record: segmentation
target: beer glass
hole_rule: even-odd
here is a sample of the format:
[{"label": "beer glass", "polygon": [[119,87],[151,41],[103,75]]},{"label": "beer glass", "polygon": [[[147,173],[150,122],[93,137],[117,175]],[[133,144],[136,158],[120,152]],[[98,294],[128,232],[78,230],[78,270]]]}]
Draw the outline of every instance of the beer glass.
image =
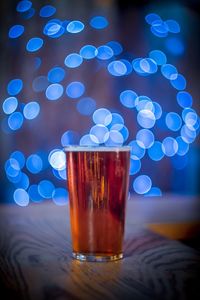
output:
[{"label": "beer glass", "polygon": [[73,257],[82,261],[111,261],[123,258],[123,242],[125,219],[125,215],[126,201],[128,193],[130,154],[130,147],[126,146],[118,147],[104,147],[70,146],[65,148],[67,167],[67,174],[69,197],[69,203]]}]

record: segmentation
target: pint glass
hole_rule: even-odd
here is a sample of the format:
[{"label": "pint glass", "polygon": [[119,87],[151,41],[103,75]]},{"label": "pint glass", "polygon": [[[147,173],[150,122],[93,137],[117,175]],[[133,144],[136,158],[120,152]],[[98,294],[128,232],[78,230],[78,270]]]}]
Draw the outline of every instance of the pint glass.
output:
[{"label": "pint glass", "polygon": [[129,175],[130,147],[126,146],[118,147],[98,147],[76,146],[65,147],[67,167],[67,174],[69,197],[69,203],[73,257],[79,260],[96,261],[111,261],[123,258],[123,242],[125,218],[126,201],[128,193]]}]

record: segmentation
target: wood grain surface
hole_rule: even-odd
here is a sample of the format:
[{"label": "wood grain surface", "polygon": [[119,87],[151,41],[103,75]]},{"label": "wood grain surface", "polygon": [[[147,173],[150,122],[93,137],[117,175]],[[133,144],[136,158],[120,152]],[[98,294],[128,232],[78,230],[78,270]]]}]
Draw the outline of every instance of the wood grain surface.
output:
[{"label": "wood grain surface", "polygon": [[51,203],[45,203],[24,208],[9,205],[0,207],[0,274],[2,299],[25,299],[37,300],[44,299],[50,300],[56,299],[60,300],[69,299],[92,299],[96,300],[119,299],[156,299],[189,299],[200,299],[200,253],[176,241],[169,240],[133,224],[127,219],[124,248],[125,258],[117,262],[99,263],[79,262],[71,258],[71,249],[68,208],[67,206],[59,207]]}]

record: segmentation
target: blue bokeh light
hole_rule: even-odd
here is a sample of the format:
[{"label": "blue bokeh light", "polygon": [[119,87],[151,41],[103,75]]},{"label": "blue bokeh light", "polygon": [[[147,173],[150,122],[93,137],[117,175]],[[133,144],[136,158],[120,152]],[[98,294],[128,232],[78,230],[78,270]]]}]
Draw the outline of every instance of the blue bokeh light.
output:
[{"label": "blue bokeh light", "polygon": [[20,129],[23,124],[24,119],[22,113],[20,112],[15,112],[11,114],[8,118],[8,125],[10,129],[15,131],[16,130]]},{"label": "blue bokeh light", "polygon": [[196,113],[197,112],[190,111],[186,113],[184,118],[185,124],[189,127],[193,126],[194,127],[198,122],[198,117]]},{"label": "blue bokeh light", "polygon": [[171,157],[175,155],[177,153],[178,149],[178,144],[176,140],[174,138],[170,137],[166,137],[163,141],[162,144],[162,148],[163,152],[166,156]]},{"label": "blue bokeh light", "polygon": [[109,132],[107,127],[101,124],[96,124],[98,125],[94,125],[90,130],[90,134],[91,138],[94,142],[96,142],[100,144],[104,143],[108,139],[108,135],[105,135]]},{"label": "blue bokeh light", "polygon": [[154,20],[151,24],[153,29],[158,33],[159,33],[163,34],[168,33],[168,27],[164,21],[160,19],[156,19],[158,20]]},{"label": "blue bokeh light", "polygon": [[123,144],[124,140],[123,135],[117,130],[110,130],[110,131],[106,133],[105,138],[106,142],[105,143],[106,146],[121,146]]},{"label": "blue bokeh light", "polygon": [[8,159],[5,163],[5,167],[4,165],[5,171],[7,176],[12,177],[16,177],[20,174],[21,177],[20,170],[20,166],[18,162],[15,158],[12,158]]},{"label": "blue bokeh light", "polygon": [[66,168],[66,162],[65,155],[64,151],[63,151],[59,149],[55,149],[51,151],[48,156],[48,160],[50,164],[52,167],[53,168],[57,170],[61,170]]},{"label": "blue bokeh light", "polygon": [[49,21],[48,21],[46,25],[44,27],[43,31],[44,35],[46,35],[51,38],[56,39],[54,38],[59,38],[61,36],[65,33],[65,29],[62,22],[58,19],[53,19]]},{"label": "blue bokeh light", "polygon": [[152,100],[147,96],[141,95],[143,96],[138,96],[136,100],[136,109],[138,112],[142,110],[146,110],[145,109],[150,111],[154,113],[154,106]]},{"label": "blue bokeh light", "polygon": [[169,32],[174,33],[179,33],[180,31],[180,26],[177,21],[173,20],[169,19],[171,20],[166,20],[165,23],[167,26]]},{"label": "blue bokeh light", "polygon": [[18,104],[18,101],[16,97],[9,97],[5,99],[2,105],[3,110],[5,114],[10,114],[14,112],[17,108]]},{"label": "blue bokeh light", "polygon": [[29,186],[29,182],[30,184],[29,178],[25,173],[21,172],[20,173],[19,180],[18,180],[14,182],[12,183],[14,183],[16,188],[20,188],[26,190]]},{"label": "blue bokeh light", "polygon": [[165,64],[161,66],[161,72],[163,76],[170,80],[175,80],[178,76],[178,72],[175,66],[174,66],[170,64]]},{"label": "blue bokeh light", "polygon": [[140,65],[141,70],[146,73],[151,74],[156,73],[158,69],[156,62],[151,58],[143,58],[145,59],[141,59],[139,63]]},{"label": "blue bokeh light", "polygon": [[77,33],[81,32],[84,28],[85,27],[83,23],[81,21],[75,20],[76,21],[71,21],[67,26],[66,30],[70,33]]},{"label": "blue bokeh light", "polygon": [[170,80],[171,85],[176,89],[179,90],[184,90],[186,87],[186,80],[184,76],[180,74],[179,75],[178,73],[177,78],[173,79]]},{"label": "blue bokeh light", "polygon": [[186,126],[192,127],[191,126],[196,130],[197,136],[200,132],[200,117],[198,116],[197,115],[197,120],[194,125],[189,124],[192,122],[193,124],[194,120],[192,120],[193,118],[190,119],[190,117],[186,122]]},{"label": "blue bokeh light", "polygon": [[131,73],[133,70],[132,64],[126,59],[120,59],[119,61],[123,63],[126,67],[127,70],[125,74],[123,75],[127,75],[126,76],[130,74],[131,74]]},{"label": "blue bokeh light", "polygon": [[48,180],[43,180],[39,182],[38,187],[38,192],[41,196],[42,197],[46,199],[48,199],[52,198],[53,193],[55,188],[52,182]]},{"label": "blue bokeh light", "polygon": [[138,142],[141,147],[146,149],[151,147],[153,145],[154,141],[154,135],[150,130],[146,129],[142,129],[138,131],[136,137],[137,142]]},{"label": "blue bokeh light", "polygon": [[43,39],[38,37],[33,37],[35,38],[32,38],[28,41],[26,46],[26,50],[30,52],[35,52],[37,51],[42,47],[44,42]]},{"label": "blue bokeh light", "polygon": [[20,176],[20,180],[19,181],[14,183],[17,188],[20,188],[25,190],[28,189],[30,181],[29,182],[29,178],[25,173],[21,172]]},{"label": "blue bokeh light", "polygon": [[76,106],[79,113],[83,115],[88,116],[92,114],[94,112],[96,108],[96,101],[93,99],[89,97],[85,97],[85,98],[80,99],[77,104]]},{"label": "blue bokeh light", "polygon": [[67,178],[67,174],[66,169],[61,169],[63,170],[58,170],[58,174],[59,174],[61,180],[65,180],[66,182]]},{"label": "blue bokeh light", "polygon": [[15,25],[11,27],[8,34],[9,38],[17,38],[21,36],[24,32],[24,26],[22,25]]},{"label": "blue bokeh light", "polygon": [[193,99],[190,93],[183,91],[181,91],[177,93],[177,101],[179,105],[183,108],[188,108],[192,106],[193,100]]},{"label": "blue bokeh light", "polygon": [[124,120],[122,116],[118,113],[112,113],[111,116],[112,114],[111,118],[111,122],[107,125],[105,126],[108,126],[109,130],[113,125],[118,124],[123,124],[124,126]]},{"label": "blue bokeh light", "polygon": [[60,67],[55,67],[53,68],[49,71],[47,76],[49,81],[49,82],[53,83],[57,83],[61,82],[64,78],[65,77],[65,73],[66,73],[64,69]]},{"label": "blue bokeh light", "polygon": [[67,204],[68,200],[68,191],[66,189],[62,188],[58,188],[54,189],[52,196],[52,199],[55,204],[60,206],[65,205]]},{"label": "blue bokeh light", "polygon": [[173,112],[169,112],[166,116],[165,120],[166,124],[169,129],[170,130],[174,131],[178,131],[181,127],[182,125],[182,120],[181,118],[177,113]]},{"label": "blue bokeh light", "polygon": [[130,161],[130,165],[129,174],[132,175],[133,175],[139,172],[141,168],[141,162],[137,157],[132,155]]},{"label": "blue bokeh light", "polygon": [[182,55],[184,53],[185,49],[184,43],[183,42],[181,38],[179,37],[168,37],[165,41],[165,45],[167,50],[172,54],[178,56],[178,55]]},{"label": "blue bokeh light", "polygon": [[30,185],[30,186],[28,190],[28,194],[30,198],[32,201],[37,203],[42,201],[42,197],[39,193],[38,190],[38,186],[37,184],[34,184]]},{"label": "blue bokeh light", "polygon": [[[195,110],[191,108],[187,108],[187,107],[183,109],[182,114],[182,118],[185,123],[185,119],[188,113],[190,112],[196,114]],[[192,126],[195,124],[191,124]]]},{"label": "blue bokeh light", "polygon": [[162,108],[159,103],[156,102],[152,102],[153,106],[152,111],[153,112],[156,119],[157,120],[161,118],[162,114]]},{"label": "blue bokeh light", "polygon": [[41,76],[36,77],[33,81],[32,86],[34,92],[41,92],[45,91],[49,84],[48,80],[46,76],[41,75]]},{"label": "blue bokeh light", "polygon": [[136,105],[136,101],[135,101],[138,96],[134,91],[130,90],[126,90],[120,93],[120,101],[122,104],[124,106],[128,108],[134,108]]},{"label": "blue bokeh light", "polygon": [[99,145],[98,142],[97,138],[94,136],[90,134],[85,134],[87,135],[82,136],[79,143],[81,146],[97,146]]},{"label": "blue bokeh light", "polygon": [[36,154],[33,154],[29,156],[26,161],[26,166],[29,171],[30,172],[34,174],[35,174],[39,173],[42,169],[43,168],[43,164],[42,160],[40,156]]},{"label": "blue bokeh light", "polygon": [[131,154],[132,156],[137,158],[140,159],[143,157],[144,157],[145,153],[145,150],[143,146],[139,141],[134,140],[128,143],[130,144],[128,144],[131,148]]},{"label": "blue bokeh light", "polygon": [[148,192],[151,188],[152,186],[152,182],[149,176],[145,175],[141,175],[137,177],[136,178],[133,183],[133,188],[136,193],[140,194],[144,194]]},{"label": "blue bokeh light", "polygon": [[48,167],[49,169],[48,154],[45,150],[41,150],[36,153],[40,156],[41,160],[42,158],[43,168],[41,169],[46,170]]},{"label": "blue bokeh light", "polygon": [[98,51],[96,47],[92,45],[87,45],[83,46],[80,50],[80,52],[79,52],[82,57],[82,58],[87,59],[87,60],[92,59],[97,56],[98,52]]},{"label": "blue bokeh light", "polygon": [[153,103],[149,97],[149,100],[147,99],[148,97],[143,96],[139,96],[138,98],[137,96],[136,103],[136,109],[138,112],[143,110],[147,110],[152,112],[153,114],[154,112],[154,107]]},{"label": "blue bokeh light", "polygon": [[165,22],[160,19],[158,19],[154,21],[151,24],[151,32],[156,36],[162,38],[162,37],[166,37],[168,34],[168,27]]},{"label": "blue bokeh light", "polygon": [[108,109],[104,108],[99,108],[101,109],[97,109],[93,114],[93,120],[95,124],[100,124],[106,126],[107,126],[111,123],[112,119],[112,115],[110,111]]},{"label": "blue bokeh light", "polygon": [[147,193],[146,192],[144,196],[147,197],[155,197],[162,196],[162,192],[161,192],[160,188],[156,187],[152,187]]},{"label": "blue bokeh light", "polygon": [[126,64],[119,60],[115,60],[117,61],[113,61],[110,63],[109,64],[107,68],[109,73],[114,76],[122,76],[126,74],[127,73],[127,69]]},{"label": "blue bokeh light", "polygon": [[59,180],[61,181],[62,180],[64,179],[60,176],[60,174],[61,171],[66,171],[66,169],[61,170],[57,170],[52,168],[52,172],[54,177]]},{"label": "blue bokeh light", "polygon": [[138,75],[143,76],[148,76],[149,74],[141,69],[140,63],[143,58],[135,58],[137,59],[133,59],[132,64],[134,70]]},{"label": "blue bokeh light", "polygon": [[56,8],[54,6],[50,5],[47,5],[43,6],[40,10],[39,15],[42,17],[46,18],[51,16],[55,14],[56,12]]},{"label": "blue bokeh light", "polygon": [[181,129],[181,136],[184,141],[189,144],[193,142],[195,140],[196,136],[196,131],[193,126],[182,125],[184,126]]},{"label": "blue bokeh light", "polygon": [[185,142],[181,136],[178,136],[176,139],[176,140],[178,144],[178,149],[177,154],[181,156],[185,155],[189,150],[189,144]]},{"label": "blue bokeh light", "polygon": [[74,99],[74,98],[78,98],[82,96],[83,95],[85,91],[85,87],[83,83],[78,81],[73,81],[75,82],[71,82],[66,88],[66,92],[67,96]]},{"label": "blue bokeh light", "polygon": [[16,204],[23,207],[28,205],[29,203],[29,196],[27,192],[25,192],[27,191],[21,188],[17,188],[19,189],[16,189],[13,195],[14,200]]},{"label": "blue bokeh light", "polygon": [[31,7],[32,6],[32,2],[27,0],[23,0],[19,2],[18,3],[16,9],[18,12],[24,12],[28,11]]},{"label": "blue bokeh light", "polygon": [[37,117],[40,111],[40,106],[37,102],[33,101],[28,103],[24,106],[23,111],[24,117],[29,120],[31,120]]},{"label": "blue bokeh light", "polygon": [[62,85],[57,83],[55,83],[50,85],[49,85],[47,89],[46,90],[45,94],[48,100],[58,100],[63,94],[64,90]]},{"label": "blue bokeh light", "polygon": [[9,167],[6,171],[6,175],[8,179],[11,183],[15,184],[19,183],[22,175],[22,172],[20,171],[19,170],[17,174],[16,169],[14,172],[12,168],[13,167]]},{"label": "blue bokeh light", "polygon": [[82,64],[83,60],[82,56],[76,53],[72,53],[70,54],[65,58],[64,63],[68,68],[74,68],[78,67]]},{"label": "blue bokeh light", "polygon": [[149,13],[151,14],[147,14],[145,18],[146,22],[151,25],[154,21],[161,20],[160,16],[158,14],[154,13]]},{"label": "blue bokeh light", "polygon": [[21,13],[21,18],[25,19],[26,20],[30,19],[33,15],[34,17],[35,11],[35,10],[32,6],[30,9],[26,11]]},{"label": "blue bokeh light", "polygon": [[20,93],[23,87],[23,81],[20,79],[14,79],[10,81],[7,86],[7,91],[9,95],[14,96]]},{"label": "blue bokeh light", "polygon": [[123,142],[124,142],[128,139],[129,135],[129,131],[127,127],[122,124],[115,124],[111,126],[110,129],[112,131],[114,130],[119,132],[122,136],[123,138]]},{"label": "blue bokeh light", "polygon": [[152,111],[145,109],[143,109],[139,111],[137,115],[137,120],[139,125],[144,128],[151,128],[155,125],[155,121],[156,121],[155,117]]},{"label": "blue bokeh light", "polygon": [[156,36],[160,38],[164,38],[167,37],[168,33],[169,32],[162,32],[156,31],[155,27],[151,26],[151,32]]},{"label": "blue bokeh light", "polygon": [[[119,132],[122,134],[123,138],[123,142],[127,141],[127,140],[129,136],[129,131],[127,127],[126,126],[122,126],[120,130],[119,128]],[[113,126],[115,126],[114,124]],[[113,127],[112,128],[113,130]]]},{"label": "blue bokeh light", "polygon": [[112,48],[114,55],[118,55],[122,53],[123,49],[122,45],[118,42],[116,41],[111,41],[107,43],[107,47],[108,45],[111,49]]},{"label": "blue bokeh light", "polygon": [[103,29],[107,27],[108,26],[108,22],[106,18],[102,16],[97,16],[93,17],[90,21],[90,26],[94,28],[100,30],[98,29]]},{"label": "blue bokeh light", "polygon": [[10,158],[11,158],[15,159],[18,163],[19,167],[22,169],[24,167],[25,163],[25,157],[23,153],[21,151],[17,150],[13,152],[12,152],[10,156]]},{"label": "blue bokeh light", "polygon": [[108,60],[113,57],[114,53],[111,47],[110,47],[106,45],[101,45],[103,46],[99,46],[97,49],[97,58],[101,60]]},{"label": "blue bokeh light", "polygon": [[167,57],[166,56],[162,51],[158,50],[154,50],[149,53],[149,57],[155,61],[157,65],[161,65],[166,64],[167,60]]},{"label": "blue bokeh light", "polygon": [[152,102],[150,98],[146,96],[142,95],[143,96],[138,96],[136,100],[135,99],[136,105],[137,112],[138,111],[145,109],[150,110],[153,112],[153,107],[154,107]]},{"label": "blue bokeh light", "polygon": [[[20,166],[18,162],[15,158],[10,158],[5,162],[5,166],[4,167],[7,174],[7,170],[8,171],[10,167],[14,170],[18,171],[17,172],[13,172],[14,173],[18,174],[18,173],[20,170]],[[13,176],[11,175],[13,174],[8,174],[11,176]],[[12,173],[12,171],[11,169],[11,173]],[[15,175],[15,174],[13,175],[14,177]]]},{"label": "blue bokeh light", "polygon": [[158,141],[155,141],[153,145],[148,149],[148,154],[150,158],[154,161],[160,161],[164,156],[164,154],[162,148],[162,143]]},{"label": "blue bokeh light", "polygon": [[70,130],[66,130],[68,131],[64,132],[61,138],[61,143],[63,147],[70,145],[73,145],[78,144],[79,140],[79,134],[77,132]]}]

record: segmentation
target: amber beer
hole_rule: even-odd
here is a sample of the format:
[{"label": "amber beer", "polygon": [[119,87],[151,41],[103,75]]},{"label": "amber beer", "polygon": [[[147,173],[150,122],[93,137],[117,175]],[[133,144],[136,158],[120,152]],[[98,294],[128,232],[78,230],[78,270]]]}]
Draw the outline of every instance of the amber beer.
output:
[{"label": "amber beer", "polygon": [[123,257],[122,246],[123,242],[126,201],[128,192],[129,174],[130,148],[125,146],[123,147],[71,147],[66,147],[67,171],[70,210],[71,230],[73,253],[73,257],[80,260],[97,261],[106,261],[119,259]]}]

